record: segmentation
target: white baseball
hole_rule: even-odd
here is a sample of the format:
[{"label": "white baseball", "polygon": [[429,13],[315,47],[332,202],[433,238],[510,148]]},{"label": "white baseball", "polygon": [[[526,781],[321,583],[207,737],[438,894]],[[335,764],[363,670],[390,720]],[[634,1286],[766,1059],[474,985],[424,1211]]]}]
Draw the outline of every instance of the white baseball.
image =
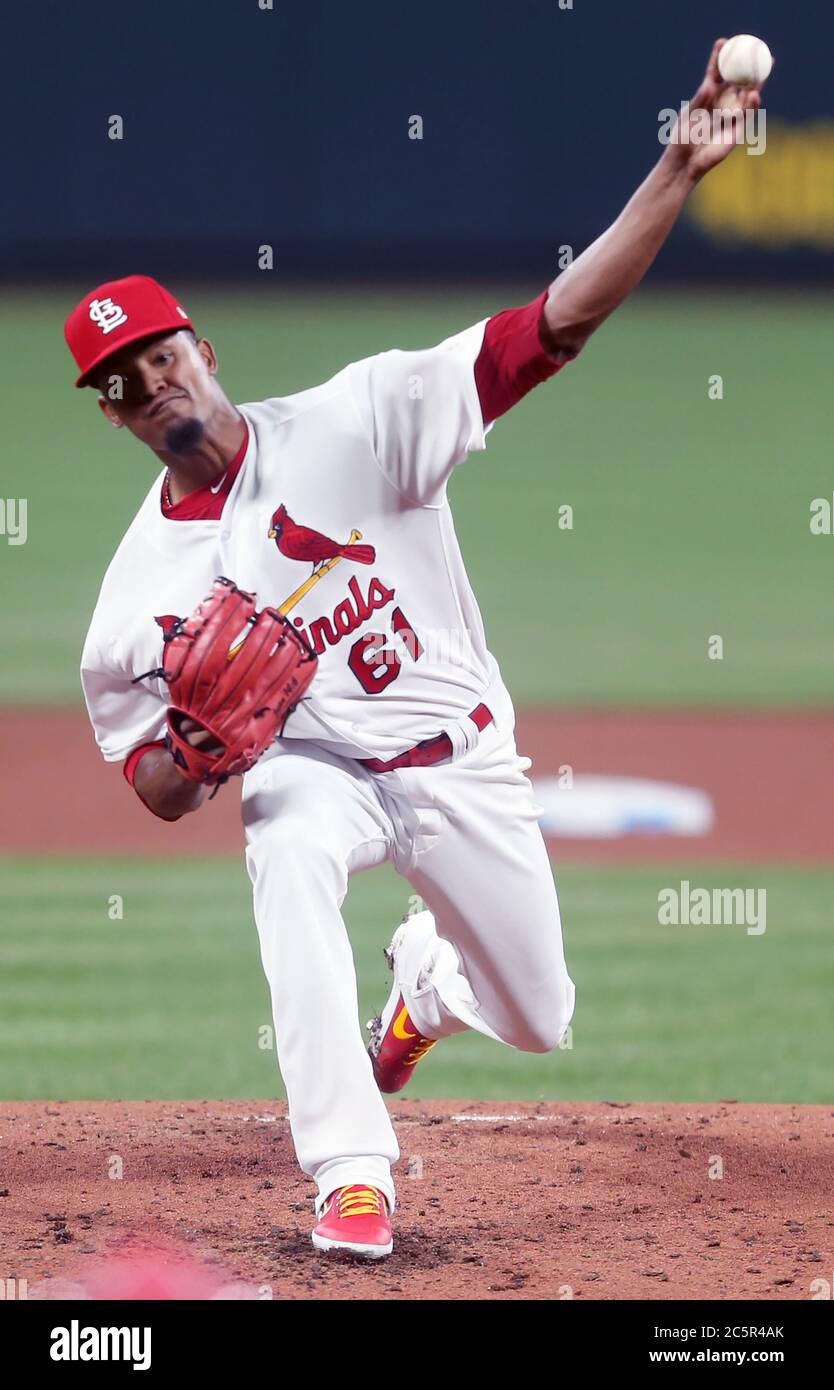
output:
[{"label": "white baseball", "polygon": [[751,34],[740,34],[728,39],[721,49],[718,58],[719,71],[723,80],[737,86],[749,86],[763,83],[771,72],[773,61],[769,48],[765,42]]}]

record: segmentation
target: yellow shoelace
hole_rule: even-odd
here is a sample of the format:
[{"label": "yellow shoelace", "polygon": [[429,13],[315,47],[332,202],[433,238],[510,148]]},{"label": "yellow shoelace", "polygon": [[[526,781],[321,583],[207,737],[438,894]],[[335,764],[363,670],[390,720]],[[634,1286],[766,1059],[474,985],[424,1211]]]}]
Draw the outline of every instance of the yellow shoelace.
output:
[{"label": "yellow shoelace", "polygon": [[436,1043],[438,1039],[424,1039],[414,1046],[404,1061],[403,1065],[408,1066],[414,1066]]},{"label": "yellow shoelace", "polygon": [[351,1188],[342,1190],[338,1199],[338,1215],[340,1219],[345,1217],[367,1215],[384,1215],[383,1198],[379,1192],[372,1188]]}]

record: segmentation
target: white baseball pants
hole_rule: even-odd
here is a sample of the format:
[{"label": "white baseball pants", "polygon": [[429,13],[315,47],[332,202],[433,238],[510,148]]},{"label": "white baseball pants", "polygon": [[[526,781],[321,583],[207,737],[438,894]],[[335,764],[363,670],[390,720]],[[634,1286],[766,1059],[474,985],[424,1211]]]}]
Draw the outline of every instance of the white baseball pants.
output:
[{"label": "white baseball pants", "polygon": [[413,1022],[426,1036],[440,1038],[469,1027],[524,1051],[547,1052],[563,1038],[573,1011],[574,989],[564,960],[558,899],[526,770],[531,762],[518,756],[513,735],[490,724],[472,749],[433,767],[376,774],[311,742],[285,740],[269,761],[259,763],[244,779],[243,818],[262,960],[271,993],[278,1060],[287,1092],[291,1128],[299,1164],[318,1183],[317,1213],[334,1188],[360,1182],[376,1185],[395,1203],[391,1166],[400,1153],[386,1105],[374,1081],[358,1004],[354,962],[341,910],[351,874],[391,860],[432,911],[423,915],[398,952],[396,976]]}]

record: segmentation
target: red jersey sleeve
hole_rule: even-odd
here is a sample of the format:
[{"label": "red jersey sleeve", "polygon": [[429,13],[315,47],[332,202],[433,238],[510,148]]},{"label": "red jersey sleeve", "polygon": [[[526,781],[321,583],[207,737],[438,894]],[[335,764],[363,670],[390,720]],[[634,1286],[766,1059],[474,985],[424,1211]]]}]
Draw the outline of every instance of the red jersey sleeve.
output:
[{"label": "red jersey sleeve", "polygon": [[527,305],[502,311],[489,319],[485,327],[483,341],[475,366],[475,379],[485,426],[500,417],[537,385],[552,376],[574,357],[575,353],[561,352],[558,358],[547,351],[542,340],[542,320],[548,289]]}]

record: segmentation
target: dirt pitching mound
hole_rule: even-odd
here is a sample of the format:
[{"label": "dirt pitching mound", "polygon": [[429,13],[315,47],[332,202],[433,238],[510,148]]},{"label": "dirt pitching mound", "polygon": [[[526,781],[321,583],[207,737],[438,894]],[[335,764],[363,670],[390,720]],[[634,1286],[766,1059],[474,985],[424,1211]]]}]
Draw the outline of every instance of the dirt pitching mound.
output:
[{"label": "dirt pitching mound", "polygon": [[85,1297],[105,1262],[139,1242],[173,1243],[211,1271],[215,1297],[260,1298],[625,1299],[809,1299],[834,1277],[834,1217],[830,1207],[834,1112],[825,1106],[545,1104],[391,1102],[401,1146],[394,1255],[376,1266],[316,1253],[311,1246],[312,1185],[296,1168],[284,1106],[278,1102],[0,1103],[3,1166],[0,1181],[0,1235],[3,1279],[27,1280],[29,1297]]}]

